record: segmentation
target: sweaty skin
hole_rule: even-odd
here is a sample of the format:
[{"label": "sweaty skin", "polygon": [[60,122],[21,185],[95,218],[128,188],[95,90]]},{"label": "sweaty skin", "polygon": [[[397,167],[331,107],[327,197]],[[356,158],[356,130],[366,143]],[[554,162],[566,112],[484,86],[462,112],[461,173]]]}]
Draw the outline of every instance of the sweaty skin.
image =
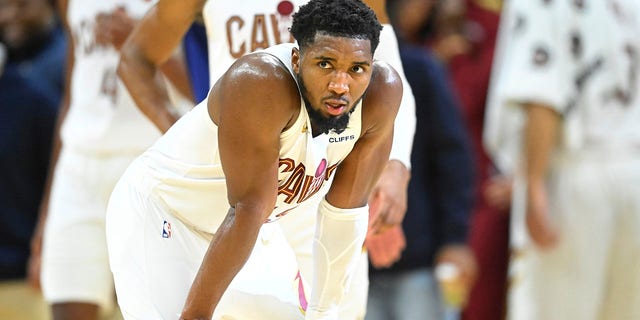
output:
[{"label": "sweaty skin", "polygon": [[[172,113],[171,102],[162,82],[157,79],[157,66],[162,65],[178,45],[191,24],[201,13],[206,0],[160,0],[145,16],[128,39],[128,43],[122,50],[121,60],[118,69],[118,73],[131,93],[138,107],[163,133],[177,120],[178,116]],[[370,227],[373,233],[379,233],[400,224],[406,211],[406,191],[410,175],[409,170],[400,160],[391,159],[385,169],[385,173],[378,182],[371,194],[369,201],[377,203],[371,207],[377,208],[371,211]],[[389,23],[385,8],[385,0],[369,0],[364,2],[373,9],[381,23],[385,24]],[[394,248],[399,252],[402,248]]]},{"label": "sweaty skin", "polygon": [[[206,0],[160,0],[144,17],[123,47],[118,73],[128,88],[141,111],[164,133],[177,119],[176,115],[171,113],[171,102],[162,84],[156,80],[157,66],[166,60],[172,50],[179,45],[182,38],[192,22],[201,12]],[[376,210],[371,211],[370,225],[373,233],[379,233],[400,224],[404,216],[406,208],[406,191],[409,179],[409,169],[399,160],[390,160],[383,165],[384,176],[376,181],[375,187],[358,190],[347,190],[343,192],[358,194],[366,190],[371,196],[368,200],[371,205],[374,201]],[[388,22],[384,13],[384,1],[365,1],[373,7],[382,23]],[[386,109],[393,105],[393,95],[385,96],[370,88],[365,101],[375,95],[386,101]],[[395,253],[388,255],[397,258],[403,246],[395,246],[391,248]],[[218,114],[211,112],[214,122],[225,112]],[[238,205],[232,214],[237,218],[239,209]],[[252,158],[256,158],[252,151],[248,151]],[[263,122],[264,112],[258,119]],[[220,87],[223,83],[218,83],[213,89]],[[354,170],[363,170],[362,174],[367,173],[361,167]],[[371,130],[381,130],[376,125]],[[341,206],[328,199],[334,206]],[[240,140],[236,140],[235,146],[239,145]],[[284,108],[285,102],[279,102]],[[394,133],[390,132],[388,136],[392,137]],[[291,115],[289,121],[295,117]]]},{"label": "sweaty skin", "polygon": [[[208,106],[211,118],[219,127],[220,155],[227,181],[229,199],[231,207],[225,220],[214,236],[186,300],[181,319],[208,319],[231,281],[246,261],[255,243],[259,228],[271,212],[276,200],[280,134],[291,125],[299,113],[300,99],[295,82],[284,67],[272,56],[265,54],[254,54],[240,58],[213,87]],[[315,43],[303,51],[294,50],[292,59],[294,70],[307,85],[306,98],[313,108],[329,116],[326,97],[339,96],[348,102],[342,113],[349,112],[364,94],[362,109],[362,133],[351,152],[338,168],[326,200],[334,206],[341,208],[357,208],[365,205],[369,194],[386,163],[374,160],[388,156],[391,145],[391,134],[402,91],[401,81],[393,69],[381,62],[373,62],[368,41],[322,35],[317,35]]]}]

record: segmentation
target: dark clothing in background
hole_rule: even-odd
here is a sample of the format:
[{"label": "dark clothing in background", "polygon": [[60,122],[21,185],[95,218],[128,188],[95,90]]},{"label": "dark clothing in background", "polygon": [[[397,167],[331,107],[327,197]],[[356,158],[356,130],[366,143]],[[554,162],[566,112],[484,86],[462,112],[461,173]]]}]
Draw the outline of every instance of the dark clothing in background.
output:
[{"label": "dark clothing in background", "polygon": [[26,267],[30,252],[30,241],[37,222],[40,204],[48,170],[55,124],[62,93],[66,54],[66,40],[60,29],[56,28],[54,32],[46,35],[34,46],[15,52],[11,52],[0,76],[0,222],[0,280],[17,279],[26,277]]},{"label": "dark clothing in background", "polygon": [[424,48],[400,42],[400,52],[406,76],[415,96],[417,121],[411,158],[412,167],[408,193],[408,209],[402,225],[407,241],[406,247],[402,254],[401,259],[388,269],[378,270],[372,267],[369,274],[396,272],[433,266],[435,255],[442,246],[449,244],[464,244],[467,239],[469,215],[472,207],[473,187],[473,166],[471,152],[466,131],[460,117],[456,99],[451,89],[446,69],[434,56]]},{"label": "dark clothing in background", "polygon": [[67,43],[64,31],[58,22],[55,27],[49,33],[38,35],[34,35],[30,42],[30,44],[18,51],[9,51],[7,63],[5,69],[10,68],[15,69],[15,72],[35,89],[39,91],[49,99],[55,102],[59,102],[64,90],[64,79]]}]

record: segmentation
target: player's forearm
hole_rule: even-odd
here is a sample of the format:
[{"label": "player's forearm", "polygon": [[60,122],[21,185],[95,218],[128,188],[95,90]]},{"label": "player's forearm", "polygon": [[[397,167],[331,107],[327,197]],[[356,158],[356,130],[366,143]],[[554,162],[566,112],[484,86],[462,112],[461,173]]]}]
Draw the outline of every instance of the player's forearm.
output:
[{"label": "player's forearm", "polygon": [[314,242],[313,258],[314,262],[312,295],[306,316],[306,320],[338,319],[337,311],[345,293],[351,276],[361,255],[368,226],[369,210],[366,204],[368,196],[383,170],[387,165],[386,161],[370,160],[388,158],[391,142],[390,135],[392,123],[388,118],[388,122],[366,134],[358,141],[349,155],[339,166],[330,189],[325,198],[319,205]]},{"label": "player's forearm", "polygon": [[171,83],[184,97],[188,97],[191,101],[193,98],[193,92],[189,78],[189,75],[184,57],[180,50],[179,50],[172,56],[159,68],[162,73]]},{"label": "player's forearm", "polygon": [[217,231],[208,249],[188,294],[180,319],[211,319],[214,311],[222,296],[235,276],[246,262],[255,244],[260,227],[264,221],[263,214],[255,214],[244,212],[239,208],[238,212],[232,208]]},{"label": "player's forearm", "polygon": [[338,308],[348,287],[350,277],[353,272],[362,253],[362,249],[367,230],[368,220],[368,207],[349,209],[336,208],[324,199],[319,205],[316,229],[314,237],[313,260],[314,260],[313,285],[311,300],[306,315],[306,320],[338,319]]},{"label": "player's forearm", "polygon": [[163,67],[174,54],[182,38],[193,21],[196,14],[201,11],[205,0],[162,0],[152,7],[132,31],[121,50],[121,57],[118,69],[118,74],[124,82],[139,109],[164,133],[176,121],[178,117],[172,113],[172,104],[160,72],[161,67],[166,71],[169,79],[183,94],[191,90],[183,88],[187,81],[186,71],[182,76],[182,80],[177,80],[176,74],[171,62]]},{"label": "player's forearm", "polygon": [[171,102],[157,67],[143,56],[138,49],[126,43],[121,52],[121,58],[118,67],[118,74],[127,88],[138,107],[145,116],[148,117],[161,132],[166,132],[171,125],[179,118],[171,112]]},{"label": "player's forearm", "polygon": [[524,146],[527,183],[531,184],[542,185],[547,174],[550,160],[553,151],[557,143],[558,133],[561,119],[559,114],[551,108],[545,106],[533,104],[528,104],[526,107],[527,118],[524,130]]}]

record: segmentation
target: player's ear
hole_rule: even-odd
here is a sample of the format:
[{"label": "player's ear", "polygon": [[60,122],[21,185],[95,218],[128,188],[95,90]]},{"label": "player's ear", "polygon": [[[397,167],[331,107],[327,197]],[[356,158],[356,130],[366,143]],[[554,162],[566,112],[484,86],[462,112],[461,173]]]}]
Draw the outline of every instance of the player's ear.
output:
[{"label": "player's ear", "polygon": [[294,73],[298,74],[300,66],[299,67],[300,61],[300,53],[298,48],[294,47],[292,50],[292,57],[291,61],[292,65],[292,70],[293,68]]}]

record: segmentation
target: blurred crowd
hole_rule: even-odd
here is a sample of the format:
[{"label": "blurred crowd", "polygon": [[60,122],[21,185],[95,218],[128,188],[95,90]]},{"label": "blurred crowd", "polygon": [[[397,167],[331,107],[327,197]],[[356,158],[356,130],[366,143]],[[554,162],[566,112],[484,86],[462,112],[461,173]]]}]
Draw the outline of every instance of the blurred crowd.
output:
[{"label": "blurred crowd", "polygon": [[[365,243],[369,253],[369,291],[366,320],[462,319],[469,320],[640,319],[640,195],[640,1],[627,0],[388,0],[372,2],[384,7],[397,38],[404,71],[415,100],[416,127],[411,156],[411,175],[407,191],[406,213],[401,227],[368,237]],[[0,273],[0,319],[121,319],[112,294],[85,301],[84,293],[63,290],[66,281],[89,283],[88,293],[112,287],[107,263],[98,256],[80,257],[79,252],[93,251],[105,241],[100,222],[84,229],[74,228],[69,216],[85,214],[90,221],[97,218],[69,206],[93,211],[95,203],[105,207],[111,187],[129,162],[161,134],[152,124],[175,119],[157,119],[136,109],[134,99],[121,97],[124,88],[116,73],[120,49],[134,25],[154,1],[109,1],[78,6],[78,1],[0,0]],[[191,105],[204,99],[209,88],[206,29],[197,17],[178,51],[164,63],[157,81],[170,88],[172,102]],[[77,234],[82,241],[71,243],[57,241],[56,233]],[[104,92],[104,101],[91,100],[91,92]],[[75,269],[84,264],[92,266],[89,272]],[[76,112],[83,103],[92,106]]]}]

